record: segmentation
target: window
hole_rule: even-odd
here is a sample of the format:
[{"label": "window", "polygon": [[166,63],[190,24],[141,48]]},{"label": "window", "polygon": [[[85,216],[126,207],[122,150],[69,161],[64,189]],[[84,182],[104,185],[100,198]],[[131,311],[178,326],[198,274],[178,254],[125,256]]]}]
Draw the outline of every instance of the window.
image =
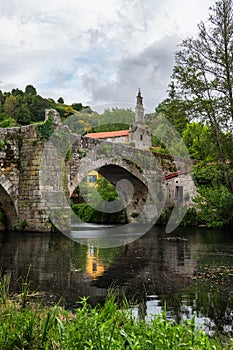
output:
[{"label": "window", "polygon": [[88,183],[92,183],[97,181],[97,175],[88,175],[87,177],[87,181]]},{"label": "window", "polygon": [[96,272],[97,270],[97,263],[95,262],[93,262],[92,269],[93,272]]},{"label": "window", "polygon": [[143,139],[143,135],[140,135],[140,141],[144,140]]}]

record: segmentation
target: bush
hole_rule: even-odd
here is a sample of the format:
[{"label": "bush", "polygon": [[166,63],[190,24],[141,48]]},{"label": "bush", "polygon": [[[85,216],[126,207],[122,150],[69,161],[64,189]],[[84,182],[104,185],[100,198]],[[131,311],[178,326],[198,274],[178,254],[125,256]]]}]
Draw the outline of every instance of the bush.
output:
[{"label": "bush", "polygon": [[126,213],[124,208],[121,212],[113,213],[106,213],[96,210],[90,206],[91,205],[84,203],[80,203],[82,204],[71,204],[71,206],[73,210],[78,217],[85,222],[101,224],[118,224],[125,223],[127,222],[127,218]]}]

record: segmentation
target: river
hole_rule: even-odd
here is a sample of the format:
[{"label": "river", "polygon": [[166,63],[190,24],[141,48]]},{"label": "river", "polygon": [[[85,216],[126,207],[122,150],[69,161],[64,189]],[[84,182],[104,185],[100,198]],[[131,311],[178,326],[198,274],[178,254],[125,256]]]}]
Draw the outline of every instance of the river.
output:
[{"label": "river", "polygon": [[[107,248],[102,246],[83,232],[84,241],[71,239],[60,233],[0,232],[0,264],[3,277],[11,274],[11,293],[20,292],[22,281],[26,279],[30,282],[30,290],[38,292],[38,297],[43,298],[44,302],[52,304],[60,300],[63,305],[70,308],[76,307],[79,297],[88,296],[90,304],[103,303],[108,293],[109,288],[115,289],[119,297],[125,295],[130,302],[136,317],[150,319],[155,314],[161,313],[166,306],[167,317],[179,322],[184,319],[189,319],[195,314],[197,328],[201,324],[207,333],[211,334],[216,331],[222,333],[226,332],[233,337],[233,237],[232,230],[210,230],[202,228],[178,228],[171,234],[165,234],[164,227],[155,226],[139,238],[130,234],[130,239],[122,241]],[[103,230],[105,237],[111,228],[106,228],[91,227],[91,232],[95,234],[101,243]],[[123,225],[121,229],[123,234],[125,229]]]}]

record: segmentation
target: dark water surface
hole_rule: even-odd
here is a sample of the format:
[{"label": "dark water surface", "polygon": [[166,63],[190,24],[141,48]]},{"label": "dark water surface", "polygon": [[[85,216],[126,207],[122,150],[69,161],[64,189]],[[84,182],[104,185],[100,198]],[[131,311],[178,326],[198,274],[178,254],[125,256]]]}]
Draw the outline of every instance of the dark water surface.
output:
[{"label": "dark water surface", "polygon": [[166,307],[167,316],[179,322],[183,319],[190,319],[195,313],[197,325],[201,324],[207,332],[211,333],[216,330],[233,334],[233,234],[231,230],[227,231],[190,228],[179,228],[171,234],[165,234],[163,227],[155,227],[138,239],[121,247],[105,248],[95,247],[92,240],[86,240],[84,245],[76,242],[59,233],[28,233],[4,232],[0,234],[0,265],[3,276],[11,273],[11,289],[12,293],[20,291],[22,279],[28,275],[31,290],[38,290],[45,301],[49,303],[57,302],[60,298],[66,307],[74,307],[81,296],[89,296],[89,300],[93,305],[98,302],[102,303],[106,298],[109,288],[117,288],[119,295],[125,295],[133,304],[135,316],[149,318],[159,313]]}]

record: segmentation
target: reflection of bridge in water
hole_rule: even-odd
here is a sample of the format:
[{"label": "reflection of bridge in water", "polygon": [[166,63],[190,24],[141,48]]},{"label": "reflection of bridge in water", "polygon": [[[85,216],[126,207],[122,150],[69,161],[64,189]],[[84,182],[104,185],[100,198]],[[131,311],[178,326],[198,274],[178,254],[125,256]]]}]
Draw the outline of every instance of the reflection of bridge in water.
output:
[{"label": "reflection of bridge in water", "polygon": [[[55,302],[62,298],[62,303],[69,307],[76,307],[76,303],[80,297],[87,296],[91,304],[104,302],[110,288],[115,288],[119,297],[125,296],[130,300],[134,300],[139,307],[138,312],[143,316],[147,307],[149,313],[151,307],[157,305],[157,309],[163,308],[166,302],[168,312],[173,314],[175,319],[179,321],[181,316],[187,317],[186,312],[194,310],[206,319],[210,319],[220,326],[232,324],[232,317],[231,313],[233,308],[232,291],[232,280],[229,275],[229,283],[222,284],[209,278],[208,282],[211,287],[207,289],[205,280],[196,286],[196,278],[203,267],[203,262],[209,268],[218,242],[221,250],[223,238],[218,236],[213,240],[213,232],[209,236],[206,231],[189,228],[187,234],[180,232],[180,237],[173,238],[164,235],[164,228],[154,227],[151,231],[132,243],[122,247],[117,247],[109,249],[80,245],[58,233],[52,233],[48,235],[41,233],[5,233],[0,235],[0,265],[3,276],[11,273],[11,292],[21,290],[21,281],[19,277],[25,278],[27,274],[31,289],[40,291],[45,301],[49,303]],[[231,256],[226,254],[221,257],[221,263],[230,266],[228,260]],[[232,244],[227,243],[228,250],[232,252]],[[219,255],[214,259],[219,262]]]},{"label": "reflection of bridge in water", "polygon": [[63,297],[65,303],[70,305],[76,302],[79,297],[89,296],[91,302],[106,297],[108,288],[119,286],[122,294],[133,296],[142,297],[145,286],[155,293],[160,294],[165,292],[179,290],[185,283],[194,275],[196,264],[193,254],[195,250],[195,244],[188,241],[171,241],[160,239],[157,235],[158,228],[154,228],[151,232],[130,244],[123,247],[118,247],[107,249],[94,247],[90,245],[79,245],[63,236],[57,233],[46,235],[38,233],[26,233],[22,234],[16,233],[6,233],[1,242],[0,265],[4,274],[11,273],[13,289],[18,285],[18,278],[26,276],[30,265],[29,279],[32,283],[31,288],[38,288],[46,293],[48,298],[52,295],[57,299]]}]

